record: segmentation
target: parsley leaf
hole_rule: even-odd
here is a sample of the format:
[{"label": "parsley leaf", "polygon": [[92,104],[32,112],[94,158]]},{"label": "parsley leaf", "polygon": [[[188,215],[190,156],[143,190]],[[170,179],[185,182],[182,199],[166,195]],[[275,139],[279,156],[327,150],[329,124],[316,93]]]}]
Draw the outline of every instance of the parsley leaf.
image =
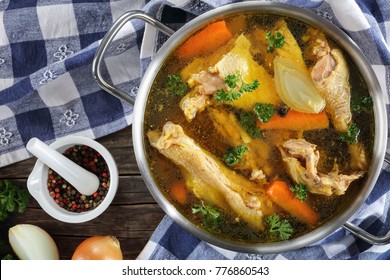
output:
[{"label": "parsley leaf", "polygon": [[234,88],[237,87],[239,82],[241,78],[241,76],[238,72],[238,74],[230,74],[225,77],[224,81],[226,85],[230,88]]},{"label": "parsley leaf", "polygon": [[20,188],[9,181],[5,180],[0,182],[0,221],[4,221],[7,217],[9,213],[16,211],[20,213],[24,212],[27,206],[30,196],[28,191]]},{"label": "parsley leaf", "polygon": [[279,240],[288,240],[292,234],[293,233],[293,229],[289,222],[286,219],[281,221],[280,218],[277,214],[271,214],[266,221],[267,226],[268,224],[269,232]]},{"label": "parsley leaf", "polygon": [[236,147],[229,147],[223,156],[223,158],[227,165],[231,166],[240,162],[244,153],[248,151],[250,149],[244,144]]},{"label": "parsley leaf", "polygon": [[290,189],[294,194],[295,196],[296,197],[302,201],[302,202],[306,200],[307,196],[307,188],[306,186],[302,184],[297,184],[299,185],[291,186]]},{"label": "parsley leaf", "polygon": [[264,123],[268,122],[271,117],[275,114],[275,109],[274,105],[270,104],[262,103],[256,103],[253,109],[259,120],[263,123]]},{"label": "parsley leaf", "polygon": [[198,214],[202,216],[202,221],[203,225],[209,229],[214,230],[219,228],[222,222],[222,219],[221,215],[219,211],[213,207],[209,205],[204,205],[203,201],[202,204],[194,204],[192,208],[192,213],[194,214]]},{"label": "parsley leaf", "polygon": [[247,92],[251,92],[255,90],[259,87],[260,84],[258,80],[254,80],[254,81],[250,83],[246,83],[242,81],[242,83],[241,87],[239,91],[243,93]]},{"label": "parsley leaf", "polygon": [[360,132],[360,130],[356,124],[355,123],[351,123],[353,124],[349,125],[347,132],[343,132],[339,134],[339,139],[349,144],[352,144],[357,142],[357,139]]},{"label": "parsley leaf", "polygon": [[169,94],[177,96],[182,96],[187,90],[187,86],[185,82],[182,79],[180,74],[172,74],[167,76],[166,88]]},{"label": "parsley leaf", "polygon": [[218,102],[223,102],[230,103],[236,100],[240,97],[241,97],[241,93],[235,91],[231,89],[229,90],[221,89],[217,91],[215,95],[215,100]]},{"label": "parsley leaf", "polygon": [[236,73],[238,74],[230,74],[225,77],[224,81],[228,88],[229,89],[221,89],[215,92],[215,100],[218,102],[225,102],[229,103],[234,101],[238,99],[244,93],[253,91],[259,87],[259,82],[256,80],[250,83],[246,83],[243,81],[240,73]]},{"label": "parsley leaf", "polygon": [[244,111],[240,113],[239,118],[240,124],[243,129],[253,138],[259,138],[261,137],[261,133],[260,129],[256,124],[256,116],[248,112]]},{"label": "parsley leaf", "polygon": [[266,35],[266,40],[268,45],[267,50],[268,53],[272,53],[275,49],[276,48],[281,48],[285,43],[285,39],[283,35],[278,31],[276,31],[274,36],[271,32],[267,32]]}]

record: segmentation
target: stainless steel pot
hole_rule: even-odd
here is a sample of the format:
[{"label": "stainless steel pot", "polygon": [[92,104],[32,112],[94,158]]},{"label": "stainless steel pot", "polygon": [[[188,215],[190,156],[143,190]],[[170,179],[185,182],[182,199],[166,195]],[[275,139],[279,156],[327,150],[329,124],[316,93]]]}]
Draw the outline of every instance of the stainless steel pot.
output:
[{"label": "stainless steel pot", "polygon": [[[384,95],[381,91],[377,78],[370,65],[358,47],[350,38],[334,25],[313,13],[307,10],[286,4],[263,2],[243,2],[224,6],[210,11],[199,16],[175,32],[168,27],[141,11],[135,11],[129,12],[120,17],[106,35],[97,51],[93,63],[93,75],[100,86],[108,92],[130,104],[134,104],[133,121],[133,141],[137,162],[146,184],[154,198],[165,212],[177,223],[185,229],[206,242],[231,250],[250,253],[277,253],[303,247],[318,241],[330,234],[342,226],[353,233],[371,244],[386,244],[390,242],[390,235],[382,237],[376,237],[355,226],[348,221],[363,203],[373,188],[378,177],[384,160],[389,163],[390,155],[386,153],[387,133],[388,129]],[[369,171],[367,179],[350,203],[339,215],[317,229],[305,235],[283,242],[260,244],[246,244],[220,239],[194,225],[178,212],[163,195],[153,178],[146,157],[145,144],[144,117],[145,109],[151,85],[166,57],[192,34],[207,24],[220,18],[234,14],[252,12],[281,15],[296,19],[319,28],[346,50],[358,68],[366,82],[374,105],[375,129],[375,138],[372,165]],[[117,33],[126,22],[133,19],[142,19],[167,35],[171,36],[154,57],[141,82],[136,100],[103,79],[100,68],[104,54]]]}]

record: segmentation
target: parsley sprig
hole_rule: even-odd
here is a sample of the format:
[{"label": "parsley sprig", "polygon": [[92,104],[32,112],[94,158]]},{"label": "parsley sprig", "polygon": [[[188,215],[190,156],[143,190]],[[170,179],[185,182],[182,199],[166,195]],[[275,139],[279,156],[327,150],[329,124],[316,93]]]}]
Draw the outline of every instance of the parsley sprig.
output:
[{"label": "parsley sprig", "polygon": [[257,119],[255,115],[251,113],[246,111],[242,111],[239,116],[239,121],[242,128],[253,138],[260,138],[261,136],[261,132],[259,128],[256,124],[256,119]]},{"label": "parsley sprig", "polygon": [[278,31],[276,31],[274,35],[270,32],[266,32],[266,40],[268,45],[267,50],[268,53],[272,53],[276,48],[281,48],[285,43],[285,39],[283,35]]},{"label": "parsley sprig", "polygon": [[308,194],[307,189],[307,187],[303,184],[298,184],[294,186],[289,187],[291,188],[289,189],[294,193],[295,197],[296,197],[302,201],[302,202],[306,200]]},{"label": "parsley sprig", "polygon": [[220,212],[216,209],[209,205],[205,205],[202,201],[202,204],[194,204],[192,207],[192,213],[194,214],[198,214],[202,216],[202,222],[205,227],[211,230],[214,230],[219,228],[222,222],[222,218]]},{"label": "parsley sprig", "polygon": [[354,123],[353,123],[349,125],[347,132],[343,132],[339,134],[339,136],[340,140],[341,140],[347,143],[347,144],[351,144],[356,143],[359,135],[360,131],[359,127]]},{"label": "parsley sprig", "polygon": [[9,213],[16,211],[20,213],[24,212],[27,206],[30,196],[28,191],[19,187],[7,180],[3,180],[5,181],[0,181],[0,221],[4,221],[8,216]]},{"label": "parsley sprig", "polygon": [[258,118],[262,123],[267,123],[270,119],[275,113],[275,109],[274,105],[270,104],[262,103],[256,103],[253,109],[253,110]]},{"label": "parsley sprig", "polygon": [[288,240],[292,234],[293,233],[293,229],[290,223],[286,219],[282,220],[280,218],[277,214],[271,214],[266,221],[266,223],[268,226],[269,231],[271,235],[275,237],[279,240]]},{"label": "parsley sprig", "polygon": [[237,74],[230,74],[225,77],[224,81],[227,87],[227,89],[221,89],[215,92],[215,100],[218,102],[223,102],[230,103],[238,99],[242,94],[247,92],[251,92],[258,88],[260,84],[259,84],[258,80],[254,80],[253,82],[249,83],[245,83],[242,78],[240,73],[235,73]]},{"label": "parsley sprig", "polygon": [[250,149],[244,144],[236,147],[229,147],[223,156],[223,158],[226,164],[230,166],[234,165],[240,162],[241,162],[243,156],[245,152],[246,152]]}]

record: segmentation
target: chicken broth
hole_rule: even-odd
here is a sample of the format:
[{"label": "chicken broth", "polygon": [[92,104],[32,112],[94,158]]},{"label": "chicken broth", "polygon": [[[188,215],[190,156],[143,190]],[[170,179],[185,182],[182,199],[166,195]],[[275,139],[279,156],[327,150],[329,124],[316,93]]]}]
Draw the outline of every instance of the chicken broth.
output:
[{"label": "chicken broth", "polygon": [[231,17],[212,23],[191,37],[170,55],[157,75],[150,92],[145,112],[146,150],[151,171],[158,186],[175,207],[194,224],[225,239],[254,243],[273,242],[297,237],[322,225],[346,207],[364,179],[370,165],[374,132],[373,106],[365,84],[359,72],[346,53],[321,31],[294,20],[273,15],[248,14]]}]

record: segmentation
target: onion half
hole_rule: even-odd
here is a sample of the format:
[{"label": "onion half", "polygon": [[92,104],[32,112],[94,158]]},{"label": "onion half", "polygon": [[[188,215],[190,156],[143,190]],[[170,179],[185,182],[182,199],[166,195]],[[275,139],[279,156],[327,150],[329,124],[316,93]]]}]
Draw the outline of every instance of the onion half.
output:
[{"label": "onion half", "polygon": [[20,260],[59,260],[59,254],[58,249],[54,241],[50,235],[45,231],[39,227],[34,225],[28,224],[19,224],[9,229],[9,242],[13,250]]},{"label": "onion half", "polygon": [[277,55],[274,60],[274,77],[277,91],[280,98],[287,106],[296,111],[307,113],[319,113],[325,108],[325,100],[317,89],[314,83],[308,73],[307,69],[289,59],[283,58]]}]

